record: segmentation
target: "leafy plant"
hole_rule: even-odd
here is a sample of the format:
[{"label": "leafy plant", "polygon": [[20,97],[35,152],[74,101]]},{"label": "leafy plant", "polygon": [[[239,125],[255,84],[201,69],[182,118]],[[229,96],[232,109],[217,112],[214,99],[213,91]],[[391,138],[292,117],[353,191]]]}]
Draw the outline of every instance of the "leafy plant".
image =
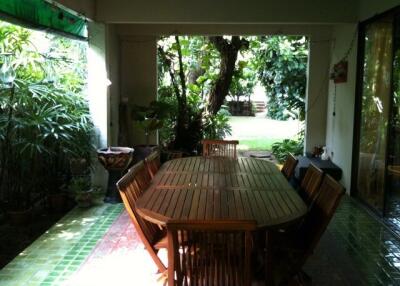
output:
[{"label": "leafy plant", "polygon": [[97,191],[95,187],[92,187],[90,176],[78,176],[72,178],[69,184],[69,191],[74,195],[75,199],[78,204],[79,207],[89,207],[93,204],[95,196],[95,194]]},{"label": "leafy plant", "polygon": [[232,130],[230,125],[229,124],[229,120],[228,116],[230,115],[226,108],[222,108],[216,115],[208,114],[203,118],[204,136],[204,138],[213,139],[222,139],[226,137],[227,135],[231,135]]},{"label": "leafy plant", "polygon": [[[11,209],[25,209],[30,207],[33,201],[47,192],[56,192],[68,179],[67,171],[69,158],[85,158],[89,163],[94,155],[92,142],[94,127],[89,114],[88,104],[82,92],[84,88],[84,77],[78,80],[72,76],[76,66],[63,64],[74,60],[67,58],[52,58],[38,50],[31,41],[33,36],[29,30],[0,22],[0,48],[2,52],[9,52],[7,56],[3,56],[1,62],[3,68],[7,57],[17,77],[11,86],[0,88],[0,193],[1,203]],[[77,55],[75,52],[85,48],[80,44],[75,45],[70,41],[68,46],[55,36],[49,44],[49,50],[60,51],[65,48],[64,55],[74,55],[81,60],[77,66],[82,68],[79,73],[86,73],[84,67],[86,61],[82,54]],[[52,80],[49,80],[49,64],[52,70]]]},{"label": "leafy plant", "polygon": [[146,145],[149,145],[149,137],[150,133],[155,131],[163,127],[165,119],[169,117],[170,104],[165,101],[153,101],[147,106],[133,105],[131,111],[132,111],[131,115],[133,120],[137,121],[145,133],[146,139]]},{"label": "leafy plant", "polygon": [[303,141],[294,140],[290,139],[285,139],[281,142],[277,142],[273,144],[272,145],[272,153],[278,161],[279,163],[283,163],[287,157],[288,153],[292,153],[294,155],[301,155],[303,152]]},{"label": "leafy plant", "polygon": [[[190,152],[196,143],[190,140],[205,137],[220,138],[231,132],[226,118],[217,112],[215,116],[210,116],[206,109],[215,111],[224,103],[220,101],[209,102],[210,98],[220,98],[210,95],[215,93],[215,86],[229,81],[222,80],[220,71],[227,67],[220,63],[226,63],[225,52],[221,52],[221,47],[225,47],[224,51],[229,50],[234,42],[238,43],[238,39],[229,36],[215,37],[210,38],[197,36],[174,36],[161,38],[158,44],[158,99],[171,104],[171,114],[160,131],[160,138],[163,145],[176,147]],[[270,37],[241,37],[242,47],[236,50],[236,56],[231,58],[230,64],[237,58],[232,74],[232,80],[229,86],[229,95],[237,101],[242,97],[251,94],[258,81],[265,87],[268,104],[268,115],[275,119],[285,119],[292,118],[304,120],[305,112],[304,99],[305,95],[307,58],[308,54],[306,37],[282,36],[272,36]],[[225,94],[227,84],[224,84],[223,91],[217,94]]]},{"label": "leafy plant", "polygon": [[73,177],[70,182],[68,188],[70,191],[76,194],[80,192],[86,192],[90,190],[91,188],[91,182],[90,177],[84,176],[76,176],[78,177]]},{"label": "leafy plant", "polygon": [[255,56],[256,61],[255,65],[258,70],[258,78],[266,89],[268,101],[267,103],[268,111],[268,116],[273,119],[284,120],[291,118],[302,120],[305,118],[305,103],[306,81],[307,57],[308,59],[307,41],[305,37],[287,36],[268,36],[268,37],[258,37],[259,42],[254,44]]}]

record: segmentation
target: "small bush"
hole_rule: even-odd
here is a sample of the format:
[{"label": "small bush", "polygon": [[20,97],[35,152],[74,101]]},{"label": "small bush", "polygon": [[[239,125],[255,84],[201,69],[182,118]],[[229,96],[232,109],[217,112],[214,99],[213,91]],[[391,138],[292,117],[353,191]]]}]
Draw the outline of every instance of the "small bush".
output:
[{"label": "small bush", "polygon": [[283,163],[287,157],[288,153],[292,153],[294,155],[301,155],[303,152],[303,140],[297,140],[285,139],[281,142],[277,142],[273,144],[272,145],[272,153],[278,161],[279,163]]},{"label": "small bush", "polygon": [[203,138],[214,139],[222,139],[226,137],[227,135],[231,135],[232,129],[230,125],[229,124],[229,120],[228,116],[230,115],[229,111],[223,108],[215,115],[208,114],[204,116],[203,121],[204,134]]}]

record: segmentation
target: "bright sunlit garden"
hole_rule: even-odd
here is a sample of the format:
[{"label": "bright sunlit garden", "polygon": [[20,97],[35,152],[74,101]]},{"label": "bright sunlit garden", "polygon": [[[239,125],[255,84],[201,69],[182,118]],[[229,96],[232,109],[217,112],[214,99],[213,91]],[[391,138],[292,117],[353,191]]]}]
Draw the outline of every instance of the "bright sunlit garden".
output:
[{"label": "bright sunlit garden", "polygon": [[[276,157],[280,157],[279,152],[301,152],[303,141],[303,123],[305,115],[305,103],[306,75],[308,52],[307,39],[303,37],[287,36],[218,36],[212,37],[190,36],[176,36],[161,38],[158,43],[158,100],[163,103],[172,106],[170,116],[160,129],[160,143],[166,148],[183,149],[188,153],[198,150],[200,139],[205,138],[221,139],[226,138],[240,140],[239,150],[260,150],[277,152]],[[254,101],[260,102],[264,105],[265,111],[258,113]]]}]

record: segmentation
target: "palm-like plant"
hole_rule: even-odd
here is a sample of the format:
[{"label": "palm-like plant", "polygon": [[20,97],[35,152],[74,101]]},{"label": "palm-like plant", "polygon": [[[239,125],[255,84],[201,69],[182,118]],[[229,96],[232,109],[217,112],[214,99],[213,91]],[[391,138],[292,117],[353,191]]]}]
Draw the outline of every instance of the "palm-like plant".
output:
[{"label": "palm-like plant", "polygon": [[11,52],[12,64],[16,74],[16,79],[10,88],[0,88],[0,202],[5,203],[11,208],[28,208],[35,197],[43,195],[47,191],[58,191],[61,185],[66,183],[68,172],[68,160],[75,157],[84,158],[87,162],[91,162],[94,152],[92,141],[94,129],[89,113],[88,104],[81,92],[84,82],[68,77],[68,73],[61,70],[55,72],[58,77],[57,82],[45,82],[45,65],[49,61],[36,51],[29,39],[30,33],[25,29],[9,25],[3,25],[0,21],[0,52],[6,51]]}]

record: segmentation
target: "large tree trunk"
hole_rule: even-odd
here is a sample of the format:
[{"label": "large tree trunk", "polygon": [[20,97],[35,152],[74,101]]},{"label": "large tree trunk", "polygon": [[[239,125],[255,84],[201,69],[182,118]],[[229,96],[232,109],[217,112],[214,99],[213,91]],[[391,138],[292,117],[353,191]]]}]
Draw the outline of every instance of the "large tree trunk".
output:
[{"label": "large tree trunk", "polygon": [[215,115],[220,109],[229,91],[232,80],[238,53],[240,49],[249,47],[249,42],[245,39],[237,36],[233,36],[230,42],[226,39],[221,36],[217,36],[213,37],[209,37],[210,41],[216,48],[219,52],[221,56],[220,69],[218,77],[213,86],[211,92],[209,96],[208,106],[208,110],[210,113]]}]

